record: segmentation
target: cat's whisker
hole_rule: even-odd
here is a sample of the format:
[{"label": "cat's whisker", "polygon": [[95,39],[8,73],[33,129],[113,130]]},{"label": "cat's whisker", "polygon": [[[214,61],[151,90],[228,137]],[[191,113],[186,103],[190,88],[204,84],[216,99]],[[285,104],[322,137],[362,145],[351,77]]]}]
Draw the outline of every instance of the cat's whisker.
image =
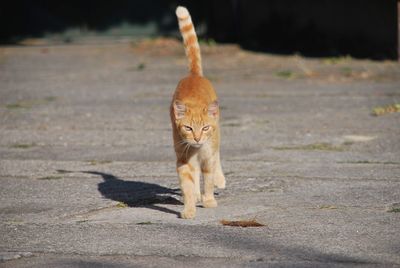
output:
[{"label": "cat's whisker", "polygon": [[189,143],[188,142],[187,147],[185,158],[188,159],[188,153],[190,149],[190,147],[191,147]]},{"label": "cat's whisker", "polygon": [[186,144],[182,154],[182,156],[185,155],[185,159],[187,159],[187,153],[189,145],[190,144]]},{"label": "cat's whisker", "polygon": [[187,151],[190,146],[188,143],[186,143],[184,148],[183,149],[183,150],[180,157],[181,158],[185,155],[186,160],[187,158]]},{"label": "cat's whisker", "polygon": [[173,144],[176,146],[184,145],[187,144],[187,141],[183,140],[181,140]]}]

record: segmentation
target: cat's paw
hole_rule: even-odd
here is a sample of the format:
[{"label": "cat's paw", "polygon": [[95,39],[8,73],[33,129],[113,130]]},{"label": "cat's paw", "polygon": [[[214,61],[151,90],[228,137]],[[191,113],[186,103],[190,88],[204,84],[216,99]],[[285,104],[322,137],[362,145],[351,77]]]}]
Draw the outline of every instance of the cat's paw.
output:
[{"label": "cat's paw", "polygon": [[226,181],[224,175],[222,174],[217,174],[219,175],[215,176],[214,180],[214,184],[217,188],[221,189],[225,189],[226,185]]},{"label": "cat's paw", "polygon": [[185,209],[180,213],[180,217],[183,219],[192,219],[194,218],[196,214],[196,210],[194,209]]},{"label": "cat's paw", "polygon": [[203,207],[208,208],[212,208],[217,207],[217,202],[215,198],[214,197],[212,198],[205,198],[203,195],[203,199],[202,201]]}]

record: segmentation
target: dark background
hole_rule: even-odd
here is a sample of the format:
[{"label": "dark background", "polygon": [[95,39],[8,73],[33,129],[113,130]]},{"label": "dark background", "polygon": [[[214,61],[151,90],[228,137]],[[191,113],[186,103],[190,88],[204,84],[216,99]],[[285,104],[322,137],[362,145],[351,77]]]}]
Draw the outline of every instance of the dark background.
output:
[{"label": "dark background", "polygon": [[[378,59],[397,59],[397,0],[205,0],[197,1],[145,0],[83,1],[17,0],[15,1],[1,1],[0,8],[0,44],[17,44],[23,39],[42,37],[64,32],[69,29],[78,29],[81,35],[96,32],[96,35],[107,35],[113,38],[123,35],[129,35],[133,37],[154,36],[178,36],[176,19],[174,11],[177,5],[185,5],[191,13],[200,38],[212,39],[218,42],[236,42],[246,49],[282,54],[299,53],[306,56],[319,57],[349,55],[354,57]],[[118,27],[123,23],[132,27],[132,31],[117,31],[112,34],[107,29]],[[64,42],[72,42],[71,38],[66,38]]]}]

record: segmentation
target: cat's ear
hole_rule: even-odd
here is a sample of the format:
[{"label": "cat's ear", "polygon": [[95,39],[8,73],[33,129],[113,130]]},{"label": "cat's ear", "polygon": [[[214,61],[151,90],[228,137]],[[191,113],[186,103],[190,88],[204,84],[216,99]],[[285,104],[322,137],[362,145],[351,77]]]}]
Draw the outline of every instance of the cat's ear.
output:
[{"label": "cat's ear", "polygon": [[208,107],[208,115],[211,117],[215,117],[213,118],[217,117],[219,108],[218,110],[219,104],[218,106],[218,101],[215,101],[211,103]]},{"label": "cat's ear", "polygon": [[174,101],[173,106],[174,114],[176,119],[180,119],[184,117],[186,110],[186,105],[183,103],[178,101]]}]

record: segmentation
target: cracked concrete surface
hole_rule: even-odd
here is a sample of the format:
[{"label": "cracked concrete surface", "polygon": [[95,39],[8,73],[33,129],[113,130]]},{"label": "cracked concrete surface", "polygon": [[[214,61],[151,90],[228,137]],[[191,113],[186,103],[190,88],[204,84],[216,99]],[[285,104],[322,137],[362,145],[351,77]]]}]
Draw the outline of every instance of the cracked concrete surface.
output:
[{"label": "cracked concrete surface", "polygon": [[[196,220],[182,220],[177,217],[182,207],[179,186],[175,170],[168,110],[171,95],[179,79],[186,75],[186,63],[181,43],[162,39],[152,42],[54,45],[0,48],[0,267],[187,267],[243,267],[280,266],[285,267],[400,266],[400,214],[397,206],[400,201],[400,112],[372,117],[371,112],[374,107],[397,103],[400,99],[400,67],[395,62],[377,62],[345,58],[332,62],[325,59],[307,59],[297,56],[274,56],[244,51],[234,46],[217,46],[203,47],[204,68],[217,90],[222,108],[222,160],[227,179],[227,189],[216,191],[219,206],[213,210],[199,207]],[[234,220],[255,219],[267,226],[258,228],[242,228],[221,226],[221,219]]]}]

